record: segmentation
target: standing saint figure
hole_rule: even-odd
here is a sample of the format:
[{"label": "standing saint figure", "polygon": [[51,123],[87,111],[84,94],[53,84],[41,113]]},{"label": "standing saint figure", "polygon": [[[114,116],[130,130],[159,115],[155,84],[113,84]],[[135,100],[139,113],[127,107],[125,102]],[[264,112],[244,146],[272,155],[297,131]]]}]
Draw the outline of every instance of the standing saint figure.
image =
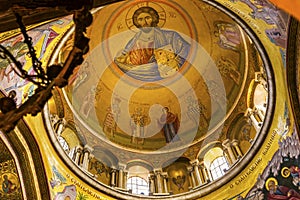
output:
[{"label": "standing saint figure", "polygon": [[143,115],[142,110],[141,108],[136,108],[134,113],[132,115],[130,121],[130,125],[132,130],[131,141],[132,143],[137,142],[140,140],[142,144],[144,141],[144,128],[146,121],[146,116]]},{"label": "standing saint figure", "polygon": [[163,131],[166,141],[166,143],[170,143],[174,138],[174,141],[178,141],[179,139],[179,137],[177,135],[179,128],[180,125],[179,120],[177,115],[170,112],[168,107],[165,107],[162,109],[163,113],[158,122],[159,124],[163,126]]},{"label": "standing saint figure", "polygon": [[133,23],[140,31],[134,35],[132,39],[127,44],[121,53],[115,57],[115,62],[120,69],[128,75],[136,79],[144,81],[152,81],[161,79],[172,75],[180,69],[188,55],[190,48],[190,44],[184,39],[177,32],[169,30],[163,30],[158,27],[159,19],[159,15],[157,11],[151,7],[145,6],[146,7],[141,7],[135,11],[132,17]]},{"label": "standing saint figure", "polygon": [[117,130],[117,126],[119,118],[121,111],[120,105],[121,101],[121,99],[117,98],[116,97],[113,101],[112,105],[107,108],[107,113],[104,120],[103,127],[103,131],[106,133],[110,133],[113,137]]},{"label": "standing saint figure", "polygon": [[2,186],[3,193],[4,192],[7,194],[9,194],[13,192],[17,189],[17,186],[10,180],[9,179],[7,175],[5,174],[3,177],[4,181],[3,179]]}]

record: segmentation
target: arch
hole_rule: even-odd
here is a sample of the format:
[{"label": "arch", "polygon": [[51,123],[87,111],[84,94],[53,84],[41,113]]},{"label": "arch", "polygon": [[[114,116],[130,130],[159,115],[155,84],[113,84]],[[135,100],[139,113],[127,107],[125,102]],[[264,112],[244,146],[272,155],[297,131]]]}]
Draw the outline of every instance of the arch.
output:
[{"label": "arch", "polygon": [[70,122],[69,120],[66,124],[66,128],[68,128],[72,130],[76,135],[76,136],[80,143],[80,145],[85,146],[87,143],[84,135],[80,129],[80,128],[75,125],[75,122],[70,120]]},{"label": "arch", "polygon": [[222,143],[219,141],[215,141],[210,143],[209,143],[200,149],[201,150],[197,153],[197,157],[196,158],[200,160],[201,161],[202,161],[206,153],[211,149],[215,147],[220,147],[222,150]]},{"label": "arch", "polygon": [[184,157],[180,157],[175,161],[178,162],[183,162],[184,163],[192,161],[188,158]]},{"label": "arch", "polygon": [[146,161],[142,160],[131,160],[131,161],[127,163],[126,168],[127,170],[132,167],[135,166],[139,166],[143,167],[149,171],[153,171],[154,169],[152,165]]},{"label": "arch", "polygon": [[110,151],[99,146],[94,146],[93,149],[94,149],[92,153],[96,159],[100,161],[104,164],[110,167],[117,166],[118,162],[118,160],[116,156],[111,152]]},{"label": "arch", "polygon": [[[231,125],[230,125],[228,130],[226,134],[226,138],[231,139],[231,140],[236,139],[240,141],[241,140],[245,137],[243,134],[243,130],[247,128],[251,125],[248,122],[249,118],[245,117],[245,113],[238,113],[235,117],[231,122]],[[252,128],[250,127],[249,127],[250,129]]]},{"label": "arch", "polygon": [[259,83],[254,80],[256,79],[253,79],[250,84],[248,89],[247,96],[247,107],[249,108],[253,108],[254,106],[254,97],[255,89],[258,84]]},{"label": "arch", "polygon": [[266,109],[268,94],[268,92],[267,92],[265,87],[261,84],[257,84],[259,85],[256,85],[254,93],[253,102],[254,106],[260,108],[264,107],[264,109]]},{"label": "arch", "polygon": [[[250,84],[249,87],[247,94],[247,107],[252,109],[257,105],[261,106],[266,106],[268,95],[268,91],[266,91],[266,88],[255,79],[253,79]],[[258,72],[256,76],[261,76]],[[264,98],[264,100],[260,99],[263,98]]]},{"label": "arch", "polygon": [[126,168],[128,171],[128,180],[132,177],[139,177],[143,179],[149,184],[148,182],[148,178],[151,171],[153,171],[153,167],[148,163],[144,161],[140,160],[134,160],[128,163],[127,164]]},{"label": "arch", "polygon": [[213,161],[217,158],[223,156],[224,158],[224,152],[222,148],[220,147],[214,147],[210,149],[205,153],[205,154],[203,158],[204,164],[207,168],[208,169],[210,169],[210,166]]},{"label": "arch", "polygon": [[70,149],[71,149],[79,145],[81,145],[81,143],[77,136],[77,135],[74,131],[67,127],[66,127],[63,132],[62,132],[60,136],[66,141]]},{"label": "arch", "polygon": [[175,158],[171,158],[162,164],[162,168],[163,168],[175,162],[188,162],[191,160],[189,159],[184,157],[180,157],[179,158],[177,157],[173,157]]},{"label": "arch", "polygon": [[64,110],[63,101],[61,96],[57,88],[56,88],[52,90],[53,94],[53,99],[49,100],[51,103],[49,103],[49,105],[53,104],[55,107],[56,112],[59,118],[63,118],[64,116]]}]

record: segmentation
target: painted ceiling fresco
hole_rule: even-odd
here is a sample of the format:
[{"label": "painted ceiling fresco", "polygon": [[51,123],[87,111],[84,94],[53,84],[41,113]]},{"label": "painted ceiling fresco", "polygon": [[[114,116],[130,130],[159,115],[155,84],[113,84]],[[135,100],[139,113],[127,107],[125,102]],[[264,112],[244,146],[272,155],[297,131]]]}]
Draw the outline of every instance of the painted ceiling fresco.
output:
[{"label": "painted ceiling fresco", "polygon": [[[155,150],[163,148],[168,143],[174,146],[187,146],[200,141],[212,134],[220,134],[224,125],[223,121],[227,119],[235,109],[246,109],[246,98],[242,98],[242,94],[246,97],[247,89],[254,76],[254,72],[264,67],[259,55],[252,45],[246,33],[229,17],[217,9],[201,2],[194,2],[193,6],[185,8],[182,4],[179,10],[178,3],[168,3],[158,2],[137,4],[132,3],[110,6],[95,13],[94,25],[89,33],[92,41],[91,50],[82,66],[71,80],[69,86],[65,91],[70,106],[79,124],[87,129],[91,129],[94,137],[108,141],[118,145],[135,149]],[[133,23],[132,16],[143,6],[151,8],[159,17],[159,22],[153,31],[162,36],[154,36],[153,42],[142,44],[135,44],[135,40],[144,41],[137,38],[145,32],[139,30]],[[166,120],[171,120],[174,125],[174,131],[162,126]],[[149,45],[154,47],[149,48],[139,47],[139,45]],[[141,58],[140,52],[145,53],[145,58]],[[146,30],[145,35],[152,36]],[[195,12],[187,12],[193,8]],[[113,14],[108,10],[116,10]],[[175,138],[178,142],[171,142]],[[197,10],[198,15],[193,15]],[[179,29],[177,24],[182,24]],[[166,134],[163,130],[170,131]],[[173,134],[177,134],[177,139]],[[169,115],[170,119],[165,118]]]},{"label": "painted ceiling fresco", "polygon": [[[93,26],[87,31],[91,39],[90,50],[84,62],[73,75],[69,82],[69,86],[62,91],[58,91],[56,97],[49,107],[51,121],[55,131],[62,118],[69,128],[68,133],[72,130],[76,132],[82,143],[103,152],[108,152],[120,162],[126,163],[132,160],[147,160],[154,168],[165,167],[169,165],[175,160],[182,156],[190,160],[197,158],[202,148],[217,141],[223,140],[227,137],[236,137],[245,142],[241,152],[246,153],[251,146],[250,141],[254,141],[258,137],[254,128],[250,126],[246,112],[249,107],[253,107],[254,103],[266,106],[268,102],[268,88],[257,91],[255,80],[259,76],[266,76],[265,67],[257,48],[248,34],[242,30],[241,26],[229,16],[213,6],[200,1],[195,1],[191,4],[175,1],[140,2],[130,1],[125,3],[117,3],[95,11]],[[68,33],[62,41],[50,62],[63,62],[70,48],[72,35]],[[97,154],[95,158],[101,160],[107,160],[107,155]],[[70,138],[72,134],[62,132],[64,138]],[[139,13],[150,13],[144,16]],[[244,134],[239,134],[242,129]]]},{"label": "painted ceiling fresco", "polygon": [[[108,185],[113,195],[122,198],[111,181],[117,163],[127,163],[131,167],[135,163],[167,171],[169,176],[168,186],[175,198],[232,199],[299,199],[299,141],[295,132],[288,102],[284,93],[286,89],[284,78],[288,15],[266,1],[238,0],[201,1],[195,0],[124,1],[93,10],[94,20],[86,35],[91,38],[89,51],[82,65],[77,68],[69,81],[69,85],[61,90],[56,88],[40,120],[32,120],[28,121],[42,150],[50,189],[53,199],[78,199],[82,198],[111,199],[100,192],[103,188],[107,192]],[[38,57],[46,64],[63,63],[72,48],[73,39],[72,16],[62,18],[30,28],[29,34],[34,38],[33,43],[37,50]],[[187,177],[191,176],[188,170],[192,160],[211,160],[214,154],[221,155],[223,151],[214,150],[210,151],[214,147],[223,148],[228,140],[238,141],[239,147],[234,153],[236,157],[222,179],[216,179],[195,187]],[[13,70],[13,64],[0,60],[0,87],[5,95],[15,94],[15,100],[19,106],[32,95],[35,87],[25,80],[21,80]],[[1,43],[11,50],[29,72],[31,66],[22,37],[14,30],[6,34],[0,35]],[[74,163],[66,155],[71,153],[69,147],[76,147],[81,145],[93,149],[93,156],[84,171],[84,160],[75,167],[64,163]],[[101,190],[96,190],[85,183],[87,179],[92,182]],[[256,107],[262,108],[263,112],[254,117],[253,112]],[[1,176],[0,183],[14,178],[10,176]],[[3,151],[1,162],[10,157]],[[280,188],[282,194],[276,194],[276,188]],[[4,189],[0,190],[0,195],[6,195]],[[66,146],[62,145],[57,142],[66,141]],[[84,172],[72,174],[78,169]],[[132,199],[140,198],[132,195]],[[171,194],[165,198],[172,198]]]}]

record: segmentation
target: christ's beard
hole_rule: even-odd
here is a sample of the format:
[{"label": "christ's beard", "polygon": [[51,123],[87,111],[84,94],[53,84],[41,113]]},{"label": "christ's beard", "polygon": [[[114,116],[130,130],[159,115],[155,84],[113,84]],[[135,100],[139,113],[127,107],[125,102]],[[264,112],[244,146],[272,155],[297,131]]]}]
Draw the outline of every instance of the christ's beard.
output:
[{"label": "christ's beard", "polygon": [[154,28],[150,26],[148,26],[140,28],[143,32],[148,33]]}]

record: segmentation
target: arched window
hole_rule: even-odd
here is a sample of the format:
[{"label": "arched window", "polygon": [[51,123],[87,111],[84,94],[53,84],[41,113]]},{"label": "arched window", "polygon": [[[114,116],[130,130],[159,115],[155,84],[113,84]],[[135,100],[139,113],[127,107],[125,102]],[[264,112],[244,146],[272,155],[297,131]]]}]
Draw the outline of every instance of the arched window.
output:
[{"label": "arched window", "polygon": [[213,180],[215,180],[220,177],[224,175],[226,170],[230,169],[229,168],[229,166],[224,156],[220,156],[213,160],[213,161],[210,166],[210,170],[212,175]]},{"label": "arched window", "polygon": [[127,188],[128,190],[132,190],[132,193],[135,194],[149,195],[149,187],[148,182],[144,179],[140,177],[136,176],[135,176],[128,178],[127,184]]},{"label": "arched window", "polygon": [[64,151],[68,152],[69,150],[69,146],[65,139],[63,137],[59,136],[58,135],[58,140],[60,144],[64,150]]}]

